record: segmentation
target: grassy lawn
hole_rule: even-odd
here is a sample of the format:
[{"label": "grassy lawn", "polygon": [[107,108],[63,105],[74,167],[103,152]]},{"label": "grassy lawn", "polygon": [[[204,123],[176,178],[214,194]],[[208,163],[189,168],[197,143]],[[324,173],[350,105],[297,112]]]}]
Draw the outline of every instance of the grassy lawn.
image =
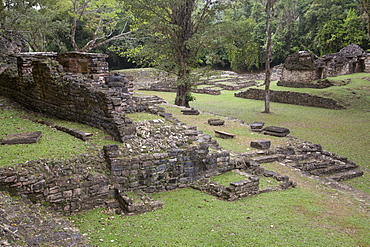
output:
[{"label": "grassy lawn", "polygon": [[149,213],[127,217],[107,215],[101,208],[72,217],[75,223],[94,245],[101,246],[262,246],[370,246],[370,227],[367,214],[358,209],[354,210],[355,206],[343,201],[332,192],[332,197],[322,197],[329,192],[316,189],[312,191],[305,188],[298,188],[281,192],[268,193],[232,202],[222,201],[198,191],[190,189],[184,189],[154,194],[155,198],[164,202],[164,209]]},{"label": "grassy lawn", "polygon": [[[48,159],[67,159],[75,157],[82,153],[91,153],[98,152],[105,145],[116,143],[104,131],[82,124],[65,121],[57,119],[49,118],[31,113],[20,108],[7,104],[6,108],[0,110],[0,140],[9,134],[38,131],[42,131],[42,137],[37,143],[24,145],[0,145],[0,167],[9,166],[13,166],[18,163],[23,163],[29,160]],[[93,134],[89,141],[85,142],[70,135],[45,125],[33,122],[29,118],[50,121],[55,125],[63,126],[71,129],[75,129]]]}]

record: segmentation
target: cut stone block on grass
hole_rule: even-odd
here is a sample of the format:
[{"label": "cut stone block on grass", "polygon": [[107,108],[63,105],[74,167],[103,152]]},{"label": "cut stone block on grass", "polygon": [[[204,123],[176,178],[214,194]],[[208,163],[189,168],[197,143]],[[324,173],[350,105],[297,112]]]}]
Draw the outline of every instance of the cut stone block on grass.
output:
[{"label": "cut stone block on grass", "polygon": [[88,133],[86,132],[73,129],[70,129],[62,126],[56,125],[55,124],[54,128],[60,131],[64,132],[73,136],[84,141],[86,141],[88,138],[89,137],[93,135],[92,133]]},{"label": "cut stone block on grass", "polygon": [[209,119],[208,122],[209,125],[218,126],[224,125],[224,122],[226,121],[219,119]]},{"label": "cut stone block on grass", "polygon": [[186,110],[182,110],[180,111],[184,114],[182,115],[198,115],[201,113],[197,110],[193,109],[187,109]]},{"label": "cut stone block on grass", "polygon": [[41,131],[37,131],[35,132],[31,132],[12,134],[8,135],[1,141],[1,145],[5,145],[24,144],[30,144],[38,142],[39,140],[42,136],[42,132]]},{"label": "cut stone block on grass", "polygon": [[231,139],[235,137],[235,135],[230,133],[224,132],[225,131],[214,130],[215,134],[215,136],[220,138],[227,139]]},{"label": "cut stone block on grass", "polygon": [[261,122],[255,122],[251,124],[250,127],[252,132],[261,132],[263,127],[265,123]]},{"label": "cut stone block on grass", "polygon": [[250,145],[252,148],[263,149],[269,149],[271,145],[271,142],[266,140],[258,140],[256,141],[252,141]]},{"label": "cut stone block on grass", "polygon": [[263,130],[265,135],[277,136],[278,137],[283,137],[287,136],[290,132],[290,130],[286,128],[278,127],[274,126],[270,126],[263,129],[262,128],[262,132]]}]

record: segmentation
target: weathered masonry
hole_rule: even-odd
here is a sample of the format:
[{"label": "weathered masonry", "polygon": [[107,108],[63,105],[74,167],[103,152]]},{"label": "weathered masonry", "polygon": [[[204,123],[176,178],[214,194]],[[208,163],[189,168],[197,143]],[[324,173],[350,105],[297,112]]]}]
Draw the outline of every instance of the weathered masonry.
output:
[{"label": "weathered masonry", "polygon": [[282,75],[278,85],[292,87],[305,87],[309,85],[308,83],[315,80],[342,75],[360,72],[370,72],[370,58],[367,53],[362,48],[355,44],[352,44],[335,53],[325,55],[315,60],[313,55],[307,51],[300,51],[293,54],[288,57],[283,66]]},{"label": "weathered masonry", "polygon": [[1,94],[11,98],[26,107],[35,111],[45,113],[59,118],[86,124],[103,129],[117,140],[122,141],[133,136],[135,132],[135,126],[129,118],[125,117],[125,113],[141,111],[157,112],[161,109],[152,105],[150,100],[132,96],[133,86],[130,78],[122,74],[111,75],[108,71],[108,65],[106,61],[107,55],[103,54],[73,52],[61,53],[27,53],[14,53],[13,55],[17,60],[17,74],[7,68],[0,76],[0,89]]}]

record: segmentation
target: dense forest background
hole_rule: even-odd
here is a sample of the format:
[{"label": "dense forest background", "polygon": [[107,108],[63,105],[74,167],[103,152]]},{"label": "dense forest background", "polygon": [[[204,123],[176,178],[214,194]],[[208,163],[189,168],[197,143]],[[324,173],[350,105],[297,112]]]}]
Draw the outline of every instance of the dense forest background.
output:
[{"label": "dense forest background", "polygon": [[[152,56],[156,49],[147,45],[155,38],[166,35],[165,29],[177,29],[171,20],[154,30],[156,23],[144,26],[150,16],[156,16],[161,11],[166,12],[165,0],[132,0],[128,1],[112,0],[2,0],[0,4],[0,30],[14,30],[22,33],[31,51],[78,51],[106,53],[110,55],[109,64],[114,69],[156,65],[161,54]],[[308,50],[317,56],[339,51],[343,47],[353,43],[360,45],[365,50],[369,49],[369,0],[273,0],[271,26],[273,46],[272,51],[272,65],[283,63],[288,54],[301,50]],[[193,32],[197,44],[196,65],[219,68],[230,68],[237,71],[264,69],[266,44],[266,3],[272,0],[241,0],[201,1],[177,0],[182,3],[180,12],[189,7],[188,2],[192,2],[194,10],[190,15],[192,19],[189,23],[195,25],[197,18],[204,18],[202,6],[209,3],[208,10],[213,10],[213,14],[203,20],[201,32]],[[144,8],[139,5],[146,6],[158,5],[155,8]],[[217,9],[215,2],[222,3]],[[186,46],[195,45],[189,42]],[[141,15],[146,12],[145,18]],[[169,11],[175,11],[169,7]]]}]

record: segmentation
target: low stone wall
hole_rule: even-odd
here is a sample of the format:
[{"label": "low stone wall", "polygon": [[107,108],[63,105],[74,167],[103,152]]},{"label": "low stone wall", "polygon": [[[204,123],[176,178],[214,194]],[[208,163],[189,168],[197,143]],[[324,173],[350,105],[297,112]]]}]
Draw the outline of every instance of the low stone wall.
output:
[{"label": "low stone wall", "polygon": [[300,88],[313,88],[320,89],[327,88],[333,86],[335,84],[327,79],[324,80],[318,80],[315,82],[301,82],[283,81],[278,81],[277,84],[279,86],[287,87]]},{"label": "low stone wall", "polygon": [[221,90],[220,89],[216,89],[211,87],[207,87],[203,88],[197,88],[192,90],[193,93],[207,94],[212,95],[219,95],[221,94]]},{"label": "low stone wall", "polygon": [[[340,103],[333,99],[312,95],[306,93],[302,93],[286,91],[270,91],[270,98],[272,102],[292,104],[324,108],[333,109],[344,109],[345,107],[340,104]],[[235,97],[248,98],[246,99],[265,100],[265,91],[261,89],[252,88],[238,93],[235,93]]]},{"label": "low stone wall", "polygon": [[233,169],[237,166],[245,166],[245,164],[239,163],[234,160],[231,160],[229,152],[225,151],[221,151],[210,153],[208,149],[208,145],[206,144],[180,149],[173,149],[163,153],[143,154],[133,157],[122,156],[122,152],[117,145],[104,146],[105,155],[111,174],[111,181],[118,184],[125,190],[134,190],[138,189],[150,193],[158,191],[166,190],[189,186],[193,182],[203,176],[207,177],[222,173]]},{"label": "low stone wall", "polygon": [[55,210],[68,214],[105,205],[109,198],[113,198],[115,194],[110,183],[109,176],[106,175],[106,170],[104,161],[92,156],[81,156],[80,158],[63,162],[50,160],[29,161],[24,164],[18,164],[16,168],[0,168],[0,189],[9,191],[20,196],[26,197],[35,203],[46,203]]}]

